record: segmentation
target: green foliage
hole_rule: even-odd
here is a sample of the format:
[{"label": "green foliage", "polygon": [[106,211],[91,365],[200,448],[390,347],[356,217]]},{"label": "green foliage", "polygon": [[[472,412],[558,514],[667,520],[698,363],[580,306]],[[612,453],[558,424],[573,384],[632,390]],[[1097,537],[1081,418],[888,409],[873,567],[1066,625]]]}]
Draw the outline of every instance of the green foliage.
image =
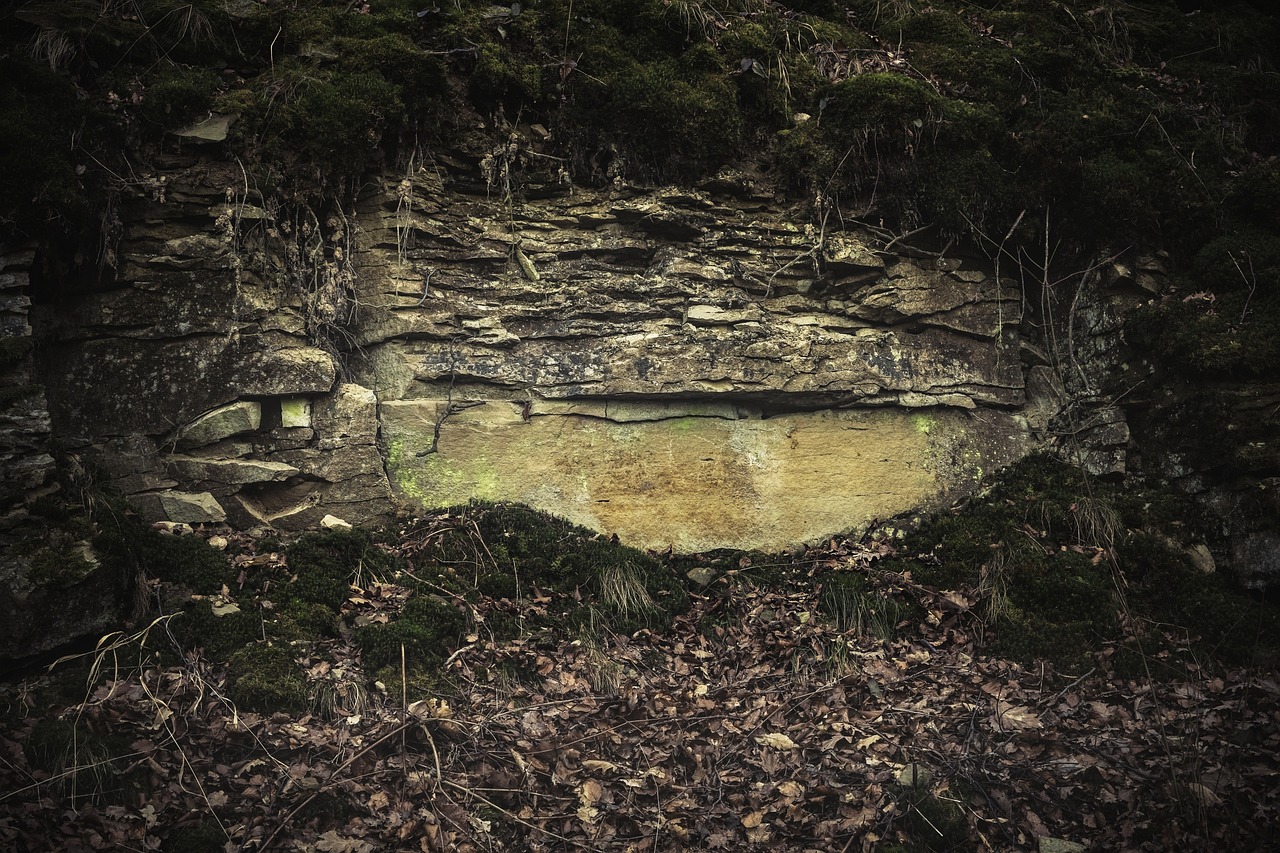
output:
[{"label": "green foliage", "polygon": [[1230,375],[1242,378],[1264,378],[1273,376],[1280,367],[1280,289],[1260,294],[1235,291],[1214,299],[1210,306],[1200,302],[1172,301],[1144,307],[1126,317],[1126,334],[1130,341],[1164,360],[1167,366],[1202,375]]},{"label": "green foliage", "polygon": [[1273,612],[1219,575],[1204,575],[1192,568],[1184,556],[1150,533],[1196,518],[1185,498],[1160,492],[1130,491],[1122,494],[1112,485],[1087,481],[1080,471],[1045,457],[1032,457],[1007,470],[986,495],[958,512],[941,514],[906,539],[903,549],[926,559],[885,561],[884,567],[910,571],[915,581],[942,588],[968,587],[987,597],[987,606],[977,611],[995,633],[992,651],[1027,662],[1044,658],[1069,671],[1086,669],[1105,644],[1119,639],[1118,612],[1123,606],[1142,624],[1136,628],[1149,643],[1159,644],[1161,631],[1173,631],[1180,643],[1192,637],[1197,654],[1231,662],[1270,659],[1280,647],[1280,632]]},{"label": "green foliage", "polygon": [[380,576],[393,570],[397,562],[374,543],[371,534],[364,530],[352,529],[305,534],[286,549],[286,557],[294,579],[281,593],[283,599],[321,605],[335,613],[347,598],[349,586],[358,579]]},{"label": "green foliage", "polygon": [[[901,225],[937,222],[954,235],[976,228],[1000,234],[1022,209],[1056,211],[1068,245],[1165,241],[1191,253],[1226,230],[1220,220],[1225,209],[1274,231],[1274,185],[1244,175],[1275,175],[1266,158],[1280,147],[1280,88],[1275,72],[1276,19],[1241,3],[1184,16],[1174,4],[1112,5],[1021,0],[982,10],[953,0],[718,4],[656,0],[544,0],[505,7],[478,0],[424,7],[408,0],[383,0],[366,11],[340,4],[237,4],[140,0],[134,4],[33,3],[2,23],[9,44],[41,41],[32,58],[5,58],[5,78],[19,82],[0,97],[10,181],[0,199],[0,217],[31,210],[31,199],[63,210],[86,209],[64,138],[91,116],[97,130],[138,117],[167,129],[209,108],[238,113],[231,146],[263,184],[331,195],[410,138],[421,143],[473,135],[477,117],[506,139],[509,123],[541,123],[552,131],[545,153],[560,157],[579,182],[613,179],[697,180],[743,154],[776,154],[795,186],[876,197],[878,213]],[[122,90],[136,80],[143,84],[137,105]],[[77,104],[69,73],[90,98]],[[815,118],[793,126],[796,109]]]},{"label": "green foliage", "polygon": [[57,588],[64,588],[84,580],[98,567],[83,547],[88,543],[82,539],[77,539],[74,532],[63,528],[53,528],[48,533],[44,542],[29,557],[31,566],[30,579],[35,584]]},{"label": "green foliage", "polygon": [[116,567],[131,577],[147,576],[179,584],[198,594],[215,594],[224,586],[235,584],[236,574],[223,554],[212,548],[201,538],[193,536],[176,536],[161,534],[135,518],[119,513],[111,513],[94,542],[94,548],[101,555],[104,564]]},{"label": "green foliage", "polygon": [[1248,665],[1273,663],[1280,648],[1280,624],[1272,607],[1234,586],[1229,579],[1218,574],[1206,575],[1196,570],[1183,554],[1171,550],[1164,541],[1143,533],[1135,533],[1127,539],[1120,551],[1120,564],[1130,582],[1134,584],[1142,615],[1159,625],[1165,626],[1199,653],[1232,663]]},{"label": "green foliage", "polygon": [[892,786],[903,821],[898,826],[908,840],[907,845],[886,845],[885,850],[913,851],[949,851],[969,849],[971,835],[964,811],[953,798],[945,798],[932,792],[925,785],[905,785],[895,782]]},{"label": "green foliage", "polygon": [[851,572],[830,573],[823,578],[819,604],[821,611],[835,622],[841,630],[850,630],[861,636],[869,635],[887,641],[894,636],[898,622],[902,619],[905,609],[892,596],[873,588],[864,574]]},{"label": "green foliage", "polygon": [[221,81],[214,73],[202,69],[174,69],[146,88],[141,107],[141,113],[148,120],[167,129],[181,128],[209,111]]},{"label": "green foliage", "polygon": [[338,614],[335,609],[322,603],[310,602],[300,599],[295,599],[287,602],[283,607],[280,615],[289,620],[297,629],[297,639],[312,637],[335,637],[338,633]]},{"label": "green foliage", "polygon": [[406,663],[415,671],[428,669],[443,662],[449,650],[455,646],[466,621],[463,615],[452,605],[435,597],[420,595],[409,600],[397,620],[384,624],[374,624],[358,628],[356,632],[356,641],[361,650],[364,667],[370,671],[399,666],[403,647]]},{"label": "green foliage", "polygon": [[307,688],[305,678],[290,649],[279,645],[249,643],[230,655],[228,662],[230,675],[228,695],[240,708],[269,714],[280,711],[297,713],[307,707]]},{"label": "green foliage", "polygon": [[85,801],[118,803],[127,801],[128,794],[136,794],[138,782],[126,773],[131,756],[128,740],[121,736],[98,733],[83,721],[47,716],[39,720],[22,746],[23,753],[29,764],[44,771],[51,777],[50,791],[59,796],[68,796],[75,805]]},{"label": "green foliage", "polygon": [[[186,603],[185,607],[169,625],[174,639],[183,650],[202,650],[206,658],[212,661],[223,661],[242,648],[261,639],[263,629],[262,618],[258,613],[242,610],[219,616],[214,614],[212,602],[208,599],[196,599]],[[156,645],[164,652],[170,651],[157,640]]]},{"label": "green foliage", "polygon": [[575,599],[586,595],[586,604],[594,604],[614,629],[626,632],[665,623],[688,608],[688,595],[678,577],[648,554],[613,541],[564,520],[520,505],[479,503],[467,508],[457,508],[458,523],[434,541],[430,556],[442,564],[453,568],[462,582],[472,584],[483,593],[499,598],[525,597],[537,590],[574,594]]}]

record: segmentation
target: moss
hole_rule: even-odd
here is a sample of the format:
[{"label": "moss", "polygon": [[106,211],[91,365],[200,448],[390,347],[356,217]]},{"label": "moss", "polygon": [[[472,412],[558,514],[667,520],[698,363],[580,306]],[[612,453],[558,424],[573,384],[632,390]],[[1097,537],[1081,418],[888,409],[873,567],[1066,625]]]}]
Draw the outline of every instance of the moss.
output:
[{"label": "moss", "polygon": [[475,65],[468,79],[468,88],[471,95],[479,104],[494,107],[509,100],[515,105],[538,98],[542,88],[542,67],[533,63],[523,63],[514,58],[505,44],[485,43],[478,48]]},{"label": "moss", "polygon": [[391,573],[397,565],[396,560],[377,546],[369,532],[357,529],[306,534],[286,549],[286,558],[294,579],[280,594],[283,599],[321,605],[336,613],[347,597],[350,585],[358,580],[365,581]]},{"label": "moss", "polygon": [[1166,366],[1199,375],[1232,375],[1244,378],[1272,376],[1280,366],[1280,293],[1274,292],[1250,293],[1235,291],[1209,301],[1170,301],[1140,308],[1126,317],[1126,336],[1133,344],[1153,353],[1165,361]]},{"label": "moss", "polygon": [[890,640],[895,633],[897,625],[906,613],[906,609],[893,597],[873,588],[865,575],[853,572],[829,573],[822,578],[819,600],[819,609],[843,631],[853,631],[860,635],[870,635],[882,640]]},{"label": "moss", "polygon": [[87,548],[88,542],[77,538],[69,531],[56,528],[51,530],[45,543],[33,552],[29,558],[31,567],[30,580],[37,585],[64,588],[75,584],[87,578],[98,566],[96,560],[89,559],[91,552]]},{"label": "moss", "polygon": [[168,73],[155,82],[146,87],[141,106],[141,114],[150,121],[167,129],[179,129],[209,111],[221,82],[217,75],[203,69],[176,69]]},{"label": "moss", "polygon": [[895,783],[890,787],[895,795],[901,822],[894,826],[905,836],[906,845],[898,849],[917,851],[951,851],[969,849],[971,845],[969,827],[963,810],[957,802],[931,792],[926,786],[903,785]]},{"label": "moss", "polygon": [[146,576],[180,584],[199,594],[215,594],[225,585],[235,585],[236,573],[225,556],[208,545],[203,538],[192,536],[173,536],[161,534],[132,517],[121,514],[114,514],[94,541],[94,548],[102,557],[103,563],[118,567],[131,576]]},{"label": "moss", "polygon": [[1204,574],[1196,570],[1182,553],[1171,550],[1166,543],[1150,535],[1138,533],[1129,537],[1120,550],[1120,564],[1131,583],[1130,600],[1135,610],[1152,622],[1174,632],[1179,642],[1189,642],[1191,649],[1201,656],[1243,665],[1275,663],[1280,652],[1280,624],[1275,605],[1233,586],[1228,579],[1219,574]]},{"label": "moss", "polygon": [[367,38],[341,37],[334,42],[341,55],[339,67],[346,72],[374,71],[398,87],[398,95],[409,116],[416,121],[431,124],[439,123],[444,106],[442,97],[447,85],[445,68],[438,58],[428,55],[404,34],[380,33]]},{"label": "moss", "polygon": [[[189,602],[170,624],[170,631],[175,641],[185,650],[201,649],[207,658],[214,661],[221,661],[245,646],[261,638],[263,629],[261,616],[257,613],[242,610],[215,616],[212,603],[209,599],[200,599]],[[157,646],[163,652],[171,651],[157,639]]]},{"label": "moss", "polygon": [[33,339],[28,336],[6,336],[0,338],[0,374],[6,373],[21,363],[33,350]]},{"label": "moss", "polygon": [[366,670],[371,672],[387,667],[399,668],[403,646],[406,661],[415,672],[432,668],[442,662],[450,650],[455,647],[466,621],[462,614],[452,605],[435,597],[419,595],[409,600],[396,620],[386,624],[374,624],[356,629],[356,638]]},{"label": "moss", "polygon": [[527,597],[537,591],[559,594],[546,612],[547,620],[577,622],[602,617],[613,630],[629,631],[669,624],[675,615],[688,609],[688,594],[677,574],[648,555],[560,519],[519,505],[478,503],[467,508],[455,508],[456,524],[435,539],[425,556],[447,568],[462,586],[473,586],[490,597],[511,599]]},{"label": "moss", "polygon": [[327,637],[332,638],[338,636],[338,614],[336,610],[324,604],[299,600],[288,601],[281,610],[281,615],[291,621],[297,630],[294,634],[294,639],[302,639],[318,637]]},{"label": "moss", "polygon": [[[905,552],[928,555],[926,560],[884,560],[881,568],[911,572],[916,581],[944,588],[964,586],[981,591],[987,602],[976,611],[994,631],[992,651],[1023,661],[1048,660],[1071,672],[1091,666],[1095,655],[1119,637],[1117,587],[1123,590],[1124,606],[1143,627],[1137,627],[1148,653],[1177,654],[1177,648],[1188,648],[1203,661],[1214,659],[1235,663],[1270,662],[1280,650],[1280,625],[1273,608],[1237,587],[1223,573],[1204,575],[1191,566],[1187,557],[1150,531],[1167,531],[1182,538],[1194,536],[1200,514],[1186,496],[1132,486],[1124,491],[1105,483],[1087,481],[1078,470],[1043,457],[1033,457],[1009,469],[986,495],[959,512],[938,515],[903,542]],[[856,581],[848,581],[854,594],[861,592]]]},{"label": "moss", "polygon": [[[964,585],[996,594],[985,617],[995,628],[994,651],[1024,661],[1047,659],[1067,670],[1081,669],[1106,640],[1114,638],[1117,628],[1109,566],[1093,559],[1117,531],[1112,510],[1104,504],[1090,504],[1084,478],[1078,470],[1044,457],[1032,457],[1007,470],[986,496],[963,511],[939,515],[903,543],[906,552],[931,555],[928,563],[889,561],[884,566],[909,569],[917,581],[946,588]],[[1018,531],[1033,531],[1042,544],[1037,544]]]},{"label": "moss", "polygon": [[852,77],[833,86],[823,96],[828,103],[821,114],[830,135],[851,139],[860,133],[871,131],[902,138],[917,121],[936,121],[941,107],[941,99],[927,84],[906,76],[888,73],[871,73]]},{"label": "moss", "polygon": [[[621,57],[617,68],[599,83],[588,81],[582,85],[574,102],[561,113],[561,129],[584,157],[600,157],[610,149],[620,154],[630,173],[661,180],[684,180],[716,170],[736,152],[743,134],[743,122],[734,85],[722,74],[687,72],[674,60],[640,63]],[[661,127],[664,132],[655,134],[652,129]]]},{"label": "moss", "polygon": [[250,644],[237,651],[228,658],[229,697],[242,709],[264,713],[285,712],[300,712],[307,707],[307,689],[305,677],[295,660],[293,652],[288,647],[266,644]]},{"label": "moss", "polygon": [[104,734],[95,731],[84,722],[48,716],[37,721],[22,747],[24,756],[30,765],[50,775],[50,791],[57,796],[73,796],[77,805],[83,801],[121,803],[139,792],[140,780],[127,771],[131,751],[128,739],[122,735]]},{"label": "moss", "polygon": [[343,173],[357,173],[371,162],[386,128],[404,117],[404,105],[395,86],[376,73],[356,73],[302,79],[282,111],[284,127],[281,135],[291,151],[297,152],[304,160]]}]

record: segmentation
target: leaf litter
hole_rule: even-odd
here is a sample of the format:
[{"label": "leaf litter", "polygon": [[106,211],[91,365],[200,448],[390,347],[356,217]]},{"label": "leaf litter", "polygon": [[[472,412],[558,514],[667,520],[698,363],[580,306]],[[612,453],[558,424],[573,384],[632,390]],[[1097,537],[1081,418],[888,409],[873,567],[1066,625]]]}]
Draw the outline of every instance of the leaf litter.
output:
[{"label": "leaf litter", "polygon": [[[835,541],[806,555],[808,570],[785,584],[757,587],[728,572],[697,594],[671,629],[594,637],[491,639],[483,630],[485,614],[541,607],[546,601],[479,600],[474,630],[449,657],[438,694],[407,702],[399,684],[369,691],[355,646],[342,637],[295,649],[315,694],[330,698],[304,715],[238,710],[226,695],[226,673],[195,655],[172,667],[127,661],[128,643],[110,645],[112,661],[96,667],[83,700],[49,708],[31,681],[5,688],[0,736],[0,847],[18,850],[426,851],[770,849],[862,852],[905,841],[918,849],[1036,850],[1049,839],[1114,850],[1266,849],[1276,842],[1280,796],[1280,680],[1273,671],[1186,666],[1182,677],[1161,681],[1116,676],[1105,664],[1073,677],[984,655],[976,642],[965,591],[937,592],[879,578],[887,592],[913,602],[887,641],[819,617],[821,581],[831,572],[858,571],[875,578],[874,559],[886,547]],[[380,581],[352,591],[344,612],[377,622],[406,598],[404,590]],[[79,749],[52,761],[39,750],[41,731],[60,721],[75,727]]]}]

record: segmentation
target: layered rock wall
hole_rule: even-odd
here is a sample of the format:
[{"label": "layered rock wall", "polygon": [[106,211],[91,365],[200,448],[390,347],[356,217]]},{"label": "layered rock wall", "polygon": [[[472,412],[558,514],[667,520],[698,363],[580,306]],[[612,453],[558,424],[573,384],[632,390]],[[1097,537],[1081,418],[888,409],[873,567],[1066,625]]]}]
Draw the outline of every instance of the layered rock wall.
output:
[{"label": "layered rock wall", "polygon": [[478,179],[474,169],[438,163],[366,190],[351,209],[284,211],[247,190],[234,166],[193,155],[171,159],[121,211],[120,269],[115,281],[35,311],[54,429],[154,518],[302,529],[331,514],[359,523],[387,517],[397,505],[441,506],[476,498],[521,500],[652,548],[782,547],[939,502],[1028,452],[1059,402],[1025,374],[1019,335],[1022,294],[974,259],[878,252],[868,234],[830,214],[822,223],[745,176],[727,176],[698,189],[589,191],[555,186],[519,201]]}]

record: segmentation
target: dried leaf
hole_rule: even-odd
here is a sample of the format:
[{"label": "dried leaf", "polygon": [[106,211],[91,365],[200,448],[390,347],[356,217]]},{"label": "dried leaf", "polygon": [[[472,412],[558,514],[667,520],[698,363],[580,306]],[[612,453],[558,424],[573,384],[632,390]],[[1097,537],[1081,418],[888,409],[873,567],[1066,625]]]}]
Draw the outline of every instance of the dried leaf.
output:
[{"label": "dried leaf", "polygon": [[756,737],[755,740],[763,745],[779,749],[795,749],[799,747],[791,738],[784,734],[780,733],[768,733]]}]

